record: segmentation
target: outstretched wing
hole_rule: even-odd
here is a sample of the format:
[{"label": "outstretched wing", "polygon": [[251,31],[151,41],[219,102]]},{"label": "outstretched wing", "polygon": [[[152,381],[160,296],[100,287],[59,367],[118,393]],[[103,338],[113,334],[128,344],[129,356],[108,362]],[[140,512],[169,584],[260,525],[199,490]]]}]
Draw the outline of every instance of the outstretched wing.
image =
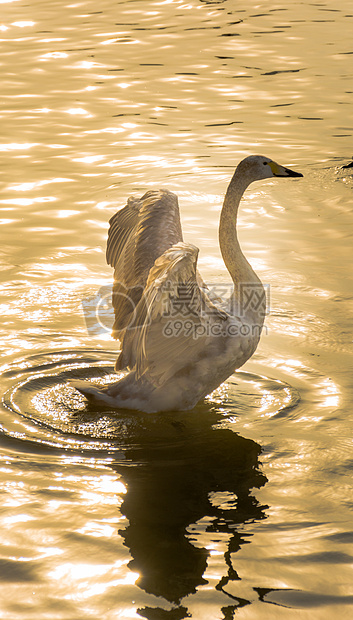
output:
[{"label": "outstretched wing", "polygon": [[214,341],[209,327],[217,322],[220,327],[229,316],[212,304],[198,283],[196,267],[198,250],[194,245],[179,242],[164,252],[155,262],[150,271],[144,294],[137,307],[134,320],[124,334],[122,352],[117,361],[117,368],[135,368],[137,377],[144,376],[155,385],[161,385],[182,368],[195,363],[204,355],[210,342]]},{"label": "outstretched wing", "polygon": [[134,317],[136,306],[141,298],[146,284],[149,272],[158,257],[174,244],[182,240],[182,234],[177,196],[166,190],[148,191],[141,199],[129,198],[126,206],[120,210],[111,218],[106,251],[107,263],[114,268],[113,304],[115,315],[115,322],[113,328],[113,336],[119,338]]}]

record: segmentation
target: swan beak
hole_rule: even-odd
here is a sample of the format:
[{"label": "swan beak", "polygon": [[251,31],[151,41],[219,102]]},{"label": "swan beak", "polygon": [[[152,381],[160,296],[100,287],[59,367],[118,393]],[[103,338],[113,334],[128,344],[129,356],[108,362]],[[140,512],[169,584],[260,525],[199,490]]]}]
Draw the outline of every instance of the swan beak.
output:
[{"label": "swan beak", "polygon": [[272,160],[269,164],[269,165],[275,177],[303,177],[303,174],[294,171],[288,168],[286,168],[280,165],[273,161]]}]

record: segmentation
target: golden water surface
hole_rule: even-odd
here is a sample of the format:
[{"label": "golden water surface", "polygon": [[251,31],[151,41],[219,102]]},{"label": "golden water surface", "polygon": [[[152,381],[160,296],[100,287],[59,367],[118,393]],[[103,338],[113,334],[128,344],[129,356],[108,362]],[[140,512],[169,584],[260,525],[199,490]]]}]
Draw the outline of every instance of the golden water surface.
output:
[{"label": "golden water surface", "polygon": [[[78,0],[0,0],[0,59],[1,389],[3,403],[0,412],[0,616],[6,620],[147,618],[151,620],[254,620],[351,618],[353,601],[352,390],[352,209],[353,168],[342,168],[353,155],[353,4],[347,0],[255,2],[251,0]],[[226,288],[230,280],[218,250],[217,227],[223,193],[238,161],[250,153],[266,155],[305,174],[303,179],[269,180],[250,186],[240,210],[239,231],[243,250],[270,292],[270,309],[261,343],[254,357],[207,400],[188,413],[150,415],[95,409],[68,385],[71,378],[110,380],[118,344],[109,337],[111,269],[104,263],[108,220],[129,195],[164,186],[179,194],[185,239],[200,246],[199,267],[206,282]]]}]

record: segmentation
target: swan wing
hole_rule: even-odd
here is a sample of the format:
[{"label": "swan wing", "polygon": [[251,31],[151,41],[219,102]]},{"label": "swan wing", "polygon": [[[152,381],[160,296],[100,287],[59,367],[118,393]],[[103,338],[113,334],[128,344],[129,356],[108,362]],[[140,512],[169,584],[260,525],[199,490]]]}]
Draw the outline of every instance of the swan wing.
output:
[{"label": "swan wing", "polygon": [[106,251],[107,263],[114,268],[114,280],[112,301],[115,315],[115,320],[113,331],[113,337],[121,338],[123,332],[130,323],[136,308],[145,288],[149,272],[158,257],[174,244],[182,240],[182,234],[177,196],[168,190],[150,190],[140,198],[129,198],[126,206],[120,210],[111,218]]},{"label": "swan wing", "polygon": [[144,376],[156,386],[160,386],[178,371],[197,362],[206,354],[207,347],[213,339],[210,333],[210,325],[216,322],[223,323],[229,316],[212,304],[198,283],[196,267],[197,263],[198,249],[190,244],[179,242],[164,252],[155,262],[150,271],[144,295],[137,306],[135,319],[124,335],[122,351],[117,363],[117,368],[130,367],[135,368],[137,378]]}]

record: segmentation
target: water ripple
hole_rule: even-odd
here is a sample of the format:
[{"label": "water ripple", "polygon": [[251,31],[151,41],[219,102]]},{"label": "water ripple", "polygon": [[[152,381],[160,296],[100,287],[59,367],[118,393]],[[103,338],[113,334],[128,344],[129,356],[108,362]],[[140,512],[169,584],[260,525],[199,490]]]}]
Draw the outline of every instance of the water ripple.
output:
[{"label": "water ripple", "polygon": [[139,442],[139,435],[152,425],[155,445],[164,444],[174,440],[173,424],[191,423],[195,436],[202,434],[204,422],[215,422],[219,425],[232,424],[235,419],[280,416],[296,406],[299,399],[297,392],[284,382],[244,371],[237,373],[191,412],[155,415],[108,408],[90,404],[69,384],[73,380],[85,380],[100,384],[115,382],[119,376],[113,370],[116,353],[97,350],[68,350],[30,356],[15,362],[2,372],[3,382],[8,385],[3,400],[4,408],[13,415],[4,417],[2,433],[27,443],[30,450],[36,447],[56,447],[82,451],[119,451],[127,449]]}]

